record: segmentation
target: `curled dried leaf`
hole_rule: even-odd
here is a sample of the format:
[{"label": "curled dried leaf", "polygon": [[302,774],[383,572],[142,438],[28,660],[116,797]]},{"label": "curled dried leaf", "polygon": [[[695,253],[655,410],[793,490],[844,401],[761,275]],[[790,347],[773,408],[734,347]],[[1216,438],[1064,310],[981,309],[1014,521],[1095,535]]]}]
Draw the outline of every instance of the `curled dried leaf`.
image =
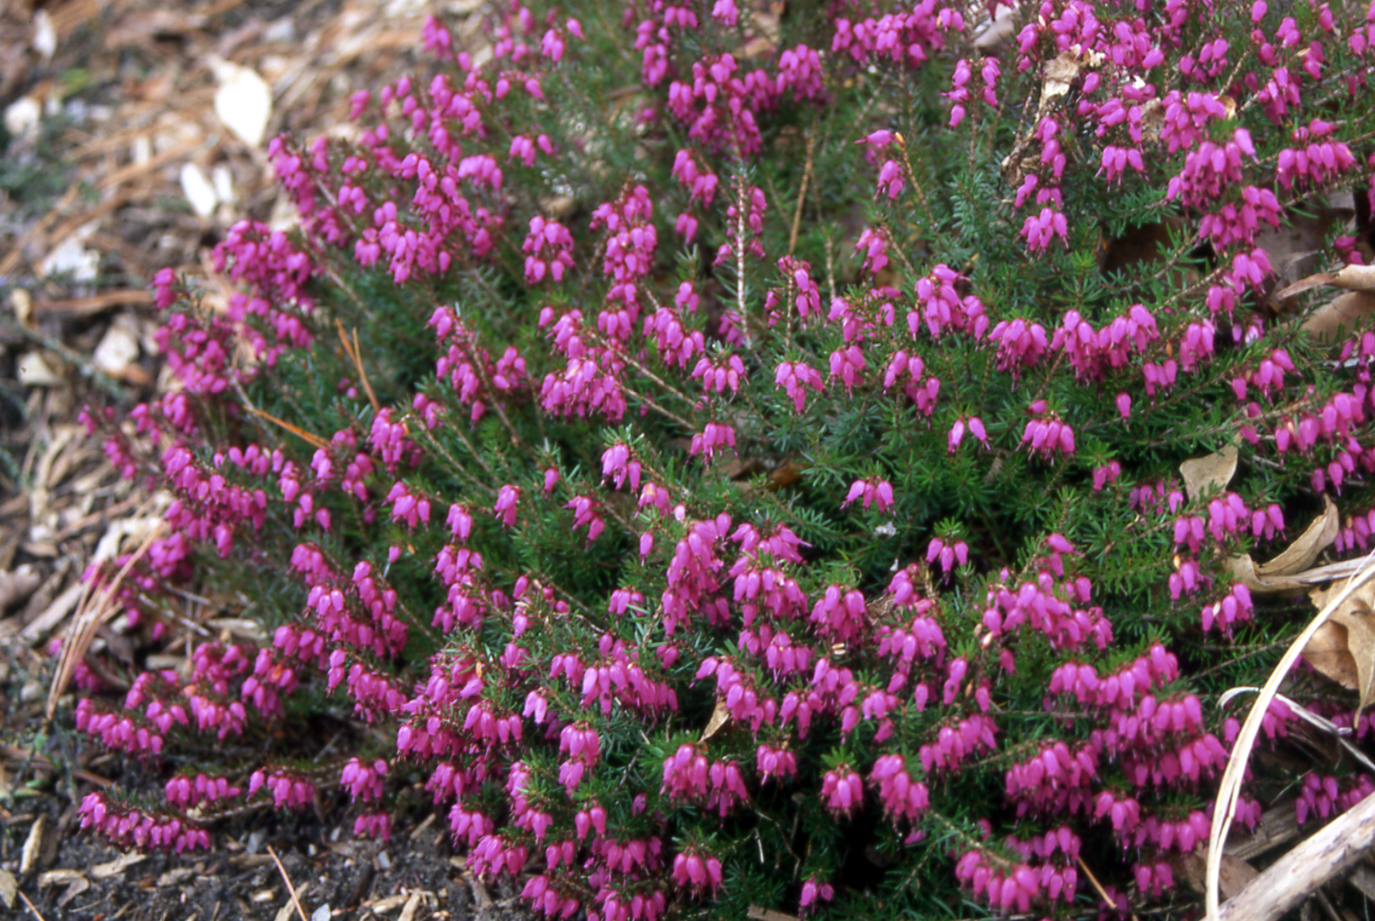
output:
[{"label": "curled dried leaf", "polygon": [[1278,298],[1286,298],[1318,286],[1327,286],[1339,288],[1349,291],[1357,291],[1368,292],[1375,291],[1375,266],[1359,265],[1352,264],[1344,267],[1336,273],[1315,273],[1295,282],[1279,292]]},{"label": "curled dried leaf", "polygon": [[1083,60],[1076,52],[1067,50],[1062,52],[1046,65],[1045,76],[1043,87],[1043,100],[1067,94],[1074,79],[1078,76]]},{"label": "curled dried leaf", "polygon": [[1256,565],[1249,555],[1241,555],[1227,559],[1224,565],[1226,571],[1234,581],[1245,585],[1253,593],[1265,595],[1301,591],[1311,587],[1310,583],[1291,576],[1262,577],[1257,573]]},{"label": "curled dried leaf", "polygon": [[1180,467],[1188,497],[1192,501],[1214,489],[1226,489],[1237,469],[1239,453],[1236,446],[1228,445],[1218,452],[1183,462]]},{"label": "curled dried leaf", "polygon": [[1295,574],[1309,568],[1321,552],[1334,541],[1339,530],[1340,518],[1336,507],[1329,497],[1324,496],[1324,512],[1310,523],[1307,529],[1280,554],[1268,562],[1257,565],[1256,570],[1261,577],[1268,577]]},{"label": "curled dried leaf", "polygon": [[1375,290],[1375,266],[1351,264],[1344,267],[1336,273],[1331,284],[1345,290],[1370,292]]},{"label": "curled dried leaf", "polygon": [[1302,323],[1300,328],[1320,338],[1334,339],[1343,331],[1350,333],[1359,322],[1375,315],[1375,293],[1364,291],[1347,291],[1320,307]]},{"label": "curled dried leaf", "polygon": [[1273,594],[1306,590],[1317,581],[1327,581],[1307,572],[1318,555],[1335,540],[1340,521],[1336,506],[1325,496],[1324,512],[1313,520],[1305,531],[1281,553],[1270,561],[1258,564],[1248,555],[1235,556],[1226,561],[1225,568],[1233,578],[1255,593]]},{"label": "curled dried leaf", "polygon": [[[1350,689],[1357,691],[1360,697],[1359,711],[1364,711],[1375,696],[1375,586],[1367,583],[1333,611],[1329,620],[1305,647],[1304,656],[1324,675]],[[1349,580],[1344,580],[1324,590],[1317,590],[1309,594],[1315,606],[1321,609],[1348,585]]]},{"label": "curled dried leaf", "polygon": [[699,741],[706,742],[722,730],[730,719],[730,712],[723,699],[718,699],[708,723]]},{"label": "curled dried leaf", "polygon": [[1304,658],[1320,673],[1329,679],[1351,690],[1356,690],[1360,685],[1360,677],[1355,660],[1348,647],[1348,629],[1343,625],[1329,621],[1321,626],[1304,648]]}]

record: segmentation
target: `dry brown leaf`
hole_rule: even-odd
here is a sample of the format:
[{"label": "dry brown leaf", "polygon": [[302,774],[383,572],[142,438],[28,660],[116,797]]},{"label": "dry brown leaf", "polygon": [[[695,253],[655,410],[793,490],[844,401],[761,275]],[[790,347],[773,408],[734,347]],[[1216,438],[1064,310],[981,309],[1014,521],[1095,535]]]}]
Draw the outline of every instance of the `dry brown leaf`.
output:
[{"label": "dry brown leaf", "polygon": [[1017,30],[1017,9],[1009,5],[999,4],[996,12],[990,20],[986,11],[982,11],[980,21],[973,30],[975,49],[987,56],[996,57],[999,51],[1013,38]]},{"label": "dry brown leaf", "polygon": [[[1368,583],[1333,612],[1326,627],[1337,626],[1332,630],[1320,630],[1305,648],[1304,655],[1323,674],[1361,695],[1358,712],[1365,710],[1375,695],[1375,609],[1375,587]],[[1349,580],[1343,580],[1326,589],[1311,591],[1310,596],[1317,609],[1325,607],[1328,601],[1345,588]],[[1341,647],[1346,653],[1345,658],[1334,650],[1340,633],[1345,633]],[[1319,638],[1324,640],[1323,645],[1314,647]]]},{"label": "dry brown leaf", "polygon": [[1213,488],[1224,489],[1229,484],[1237,469],[1239,453],[1236,446],[1228,445],[1219,452],[1186,461],[1180,465],[1180,472],[1184,479],[1187,496],[1193,501]]},{"label": "dry brown leaf", "polygon": [[747,910],[746,917],[752,921],[798,921],[798,917],[755,905],[750,905]]},{"label": "dry brown leaf", "polygon": [[157,878],[156,885],[159,888],[166,888],[172,886],[176,886],[195,875],[195,870],[191,867],[186,867],[174,867],[164,872]]},{"label": "dry brown leaf", "polygon": [[[1200,893],[1205,892],[1206,866],[1206,845],[1202,845],[1187,854],[1173,854],[1168,861],[1177,877],[1181,877],[1189,888]],[[1224,898],[1230,898],[1261,874],[1254,867],[1241,858],[1224,854],[1219,882],[1219,888]]]},{"label": "dry brown leaf", "polygon": [[1359,676],[1358,692],[1360,699],[1358,714],[1366,709],[1375,695],[1375,612],[1366,604],[1355,605],[1349,603],[1332,616],[1332,620],[1346,627],[1348,649],[1355,662],[1355,666]]},{"label": "dry brown leaf", "polygon": [[1340,517],[1336,507],[1329,497],[1324,496],[1324,510],[1287,549],[1270,561],[1256,566],[1256,573],[1263,578],[1299,573],[1310,567],[1319,554],[1335,540],[1340,526]]},{"label": "dry brown leaf", "polygon": [[1327,283],[1333,276],[1315,275],[1325,258],[1326,242],[1334,232],[1355,234],[1355,199],[1349,190],[1338,190],[1324,196],[1316,196],[1303,202],[1302,206],[1288,210],[1282,226],[1262,228],[1256,235],[1255,244],[1267,253],[1274,271],[1274,278],[1267,293],[1273,307],[1287,313],[1297,306],[1290,298],[1314,284]]},{"label": "dry brown leaf", "polygon": [[1335,338],[1340,331],[1351,332],[1358,322],[1375,314],[1375,293],[1364,291],[1349,291],[1340,295],[1318,309],[1302,323],[1300,328],[1320,338]]},{"label": "dry brown leaf", "polygon": [[31,826],[29,834],[22,848],[19,871],[21,876],[28,874],[36,867],[44,848],[47,831],[47,815],[40,814]]},{"label": "dry brown leaf", "polygon": [[1375,291],[1375,266],[1351,264],[1344,267],[1337,272],[1331,284],[1336,287],[1351,291],[1362,291],[1366,292]]},{"label": "dry brown leaf", "polygon": [[1265,563],[1258,564],[1248,555],[1234,556],[1225,562],[1225,568],[1235,580],[1245,585],[1253,592],[1271,594],[1308,590],[1315,581],[1308,571],[1318,554],[1335,540],[1340,520],[1335,505],[1325,496],[1325,509],[1289,547],[1273,559]]},{"label": "dry brown leaf", "polygon": [[148,855],[133,851],[123,854],[115,860],[93,866],[90,872],[95,879],[101,880],[120,875],[128,868],[146,860]]},{"label": "dry brown leaf", "polygon": [[1348,648],[1348,631],[1346,627],[1329,621],[1321,626],[1304,648],[1304,658],[1320,673],[1331,680],[1351,690],[1356,690],[1359,686],[1360,677],[1355,660]]},{"label": "dry brown leaf", "polygon": [[69,884],[75,881],[86,879],[80,871],[69,868],[60,868],[41,873],[37,880],[39,888],[45,888],[55,885],[62,885]]},{"label": "dry brown leaf", "polygon": [[1062,52],[1046,65],[1043,93],[1043,100],[1068,93],[1073,80],[1078,76],[1083,60],[1076,52],[1067,50]]},{"label": "dry brown leaf", "polygon": [[1336,278],[1335,274],[1323,272],[1312,274],[1293,282],[1276,293],[1276,299],[1284,300],[1313,288],[1331,284]]},{"label": "dry brown leaf", "polygon": [[90,883],[81,872],[73,869],[58,869],[42,873],[38,878],[38,885],[40,889],[52,886],[65,885],[66,889],[56,902],[56,907],[62,908],[77,896],[86,891],[90,888]]},{"label": "dry brown leaf", "polygon": [[1294,292],[1290,292],[1306,274],[1313,272],[1321,263],[1323,243],[1330,221],[1321,222],[1317,219],[1293,217],[1293,222],[1281,227],[1272,229],[1267,228],[1264,234],[1257,234],[1256,245],[1265,250],[1271,261],[1274,272],[1274,287],[1282,289],[1280,296],[1275,297],[1276,303],[1282,302],[1286,293],[1291,297]]},{"label": "dry brown leaf", "polygon": [[[1262,727],[1263,720],[1281,685],[1301,656],[1303,649],[1335,609],[1375,576],[1375,556],[1365,558],[1361,570],[1348,581],[1335,597],[1331,597],[1288,647],[1259,692],[1233,743],[1229,760],[1219,783],[1209,832],[1205,881],[1205,911],[1209,918],[1220,918],[1220,874],[1223,850],[1230,827],[1236,816],[1243,783],[1249,770],[1248,763]],[[1305,860],[1317,860],[1316,848],[1323,848],[1324,855],[1340,849],[1335,841],[1321,837],[1333,831],[1351,835],[1350,825],[1355,821],[1368,821],[1365,810],[1358,806],[1349,816],[1344,816],[1284,859],[1293,860],[1296,853]],[[1248,886],[1237,898],[1243,898],[1253,887]],[[1245,918],[1246,914],[1233,912],[1235,918]],[[1316,885],[1321,885],[1329,877],[1323,877]]]},{"label": "dry brown leaf", "polygon": [[699,741],[706,742],[721,731],[730,718],[730,712],[724,699],[718,699],[707,726]]},{"label": "dry brown leaf", "polygon": [[1278,297],[1285,298],[1319,286],[1329,286],[1351,291],[1359,291],[1366,292],[1375,291],[1375,266],[1359,265],[1352,264],[1344,267],[1336,273],[1325,272],[1312,274],[1296,281],[1280,291]]},{"label": "dry brown leaf", "polygon": [[[1103,54],[1091,50],[1082,54],[1072,50],[1065,50],[1045,65],[1044,78],[1037,116],[1029,122],[1034,126],[1047,114],[1054,100],[1067,94],[1084,66],[1095,67],[1103,61]],[[1004,178],[1012,186],[1019,186],[1024,175],[1036,167],[1035,154],[1028,150],[1035,136],[1033,132],[1029,132],[1015,143],[1011,151],[1002,161],[1001,168]]]},{"label": "dry brown leaf", "polygon": [[1233,580],[1245,585],[1252,593],[1271,594],[1300,591],[1312,588],[1310,584],[1292,577],[1280,576],[1265,578],[1258,574],[1254,562],[1249,555],[1241,555],[1227,559],[1224,563],[1225,570]]}]

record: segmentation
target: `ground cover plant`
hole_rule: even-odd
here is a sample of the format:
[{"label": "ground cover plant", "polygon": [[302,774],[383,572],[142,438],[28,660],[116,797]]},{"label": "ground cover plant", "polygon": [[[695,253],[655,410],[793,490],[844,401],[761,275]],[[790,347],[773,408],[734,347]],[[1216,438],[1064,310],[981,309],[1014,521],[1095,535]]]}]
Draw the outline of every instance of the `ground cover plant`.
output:
[{"label": "ground cover plant", "polygon": [[[290,232],[242,221],[216,251],[217,267],[242,287],[219,312],[169,271],[155,280],[175,387],[125,420],[97,407],[86,414],[117,466],[173,493],[164,534],[108,571],[133,626],[156,634],[175,623],[173,587],[193,579],[265,626],[268,642],[200,642],[189,673],[147,671],[117,690],[118,664],[78,665],[76,725],[159,780],[156,792],[98,790],[82,801],[83,824],[125,845],[208,848],[215,815],[256,802],[306,812],[333,795],[357,804],[356,834],[387,837],[398,815],[439,809],[476,873],[515,878],[536,913],[609,920],[745,913],[750,906],[860,917],[930,916],[965,898],[973,911],[1064,917],[1189,908],[1174,874],[1207,836],[1209,798],[1237,724],[1218,693],[1261,680],[1307,603],[1271,593],[1273,573],[1365,551],[1373,515],[1369,377],[1375,331],[1304,323],[1341,287],[1363,287],[1375,118],[1366,102],[1375,6],[1046,3],[1018,8],[800,3],[758,8],[714,5],[503,5],[490,14],[491,45],[469,51],[436,19],[422,34],[435,70],[354,97],[354,123],[334,137],[275,141],[270,156],[302,219]],[[1249,824],[1291,784],[1300,822],[1345,808],[1375,788],[1349,761],[1278,758],[1257,767],[1241,815]],[[371,727],[334,765],[300,761],[292,735],[340,700]],[[1350,727],[1359,701],[1306,669],[1290,695]],[[1275,230],[1305,219],[1318,230],[1309,252],[1281,254]],[[1280,746],[1295,716],[1277,704],[1266,729]],[[1297,265],[1331,271],[1280,295]],[[1323,221],[1346,195],[1353,219]]]}]

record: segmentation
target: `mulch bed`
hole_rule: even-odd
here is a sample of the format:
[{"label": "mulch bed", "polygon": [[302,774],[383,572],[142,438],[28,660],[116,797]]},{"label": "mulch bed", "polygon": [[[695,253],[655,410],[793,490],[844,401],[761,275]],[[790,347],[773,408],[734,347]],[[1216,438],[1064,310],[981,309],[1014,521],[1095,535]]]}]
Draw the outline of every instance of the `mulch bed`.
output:
[{"label": "mulch bed", "polygon": [[[317,815],[298,820],[255,809],[216,823],[211,853],[124,855],[78,827],[77,803],[104,783],[137,781],[138,766],[89,745],[70,728],[74,696],[63,688],[52,724],[43,721],[57,666],[51,644],[70,632],[83,604],[81,575],[90,564],[139,547],[169,501],[120,478],[76,419],[86,404],[114,406],[121,414],[154,395],[163,373],[151,339],[157,323],[146,284],[164,266],[201,280],[212,306],[226,291],[209,270],[208,253],[232,223],[246,216],[285,228],[295,219],[266,167],[265,141],[251,146],[221,123],[213,103],[227,63],[253,71],[271,88],[272,107],[264,137],[288,131],[307,138],[345,126],[349,95],[415,69],[421,22],[430,11],[476,27],[479,4],[465,0],[440,7],[415,0],[307,0],[303,3],[232,0],[171,4],[142,0],[15,0],[0,10],[0,220],[0,694],[0,915],[51,919],[216,921],[228,918],[502,918],[515,909],[514,891],[489,892],[449,849],[445,820],[420,814],[400,821],[390,844],[352,839],[343,798],[322,800]],[[157,644],[119,617],[98,629],[91,649],[121,663],[176,669],[186,663],[186,633],[202,633],[224,611],[188,595],[186,619]],[[201,178],[199,213],[187,196]]]}]

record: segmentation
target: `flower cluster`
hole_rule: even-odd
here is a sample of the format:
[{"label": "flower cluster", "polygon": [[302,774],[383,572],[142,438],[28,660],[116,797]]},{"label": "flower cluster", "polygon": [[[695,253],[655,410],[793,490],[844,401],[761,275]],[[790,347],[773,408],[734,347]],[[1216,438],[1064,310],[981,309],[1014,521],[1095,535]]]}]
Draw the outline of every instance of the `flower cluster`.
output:
[{"label": "flower cluster", "polygon": [[[350,128],[316,141],[274,140],[268,156],[301,221],[290,233],[248,221],[233,226],[212,260],[238,290],[216,311],[170,271],[153,281],[173,387],[126,417],[95,408],[83,416],[121,472],[167,490],[166,528],[129,567],[116,601],[149,642],[180,632],[183,584],[195,575],[262,623],[261,639],[195,638],[184,670],[136,674],[120,696],[83,664],[76,728],[156,774],[166,802],[154,810],[104,790],[82,801],[82,822],[125,845],[191,848],[209,841],[186,810],[351,808],[355,834],[384,838],[417,791],[479,876],[512,876],[525,903],[547,918],[650,921],[709,908],[873,917],[964,894],[993,913],[1057,914],[1086,894],[1087,866],[1113,905],[1159,910],[1178,860],[1207,837],[1206,806],[1236,735],[1236,718],[1205,705],[1220,682],[1255,686],[1297,626],[1269,576],[1356,555],[1375,528],[1375,334],[1325,313],[1325,271],[1280,298],[1292,262],[1273,232],[1375,175],[1375,120],[1366,101],[1375,9],[1256,3],[1240,18],[1181,2],[1150,9],[1083,0],[987,11],[1012,31],[948,0],[803,6],[780,18],[754,4],[628,3],[593,12],[517,0],[485,14],[482,54],[434,18],[420,36],[436,70],[353,95]],[[1250,824],[1288,788],[1301,822],[1349,808],[1374,782],[1347,768],[1307,767],[1277,703],[1262,730],[1285,757],[1254,765],[1238,815]],[[293,746],[322,695],[371,727],[328,764],[308,764]],[[1306,257],[1323,270],[1375,260],[1368,227],[1319,226]],[[1355,702],[1302,671],[1292,689],[1341,726],[1355,724]],[[1236,470],[1200,486],[1183,462]]]},{"label": "flower cluster", "polygon": [[110,802],[99,792],[93,792],[83,798],[78,811],[81,818],[81,827],[96,829],[116,846],[144,848],[162,848],[178,853],[193,849],[207,849],[211,846],[209,832],[179,818],[151,813],[132,808],[123,808]]}]

